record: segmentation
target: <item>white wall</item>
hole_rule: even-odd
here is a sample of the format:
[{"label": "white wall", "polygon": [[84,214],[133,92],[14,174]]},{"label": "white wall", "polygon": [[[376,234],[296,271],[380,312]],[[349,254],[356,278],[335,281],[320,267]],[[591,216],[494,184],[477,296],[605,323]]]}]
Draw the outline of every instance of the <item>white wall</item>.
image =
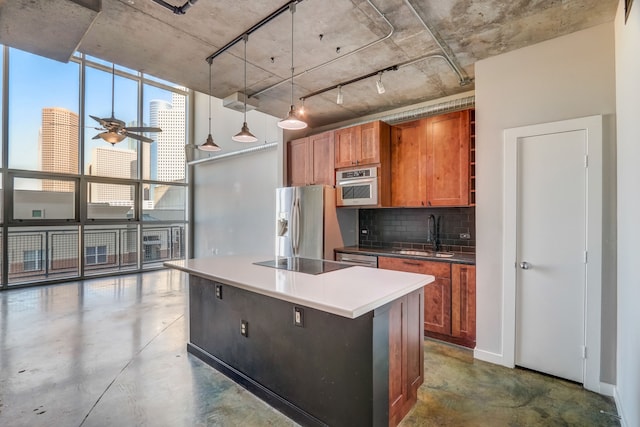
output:
[{"label": "white wall", "polygon": [[[247,122],[251,132],[259,139],[257,143],[249,144],[232,141],[231,137],[240,131],[243,121],[243,114],[223,107],[221,100],[212,97],[212,136],[223,151],[210,153],[194,150],[195,160],[223,155],[272,142],[279,142],[278,147],[195,164],[191,166],[194,248],[192,256],[197,257],[238,254],[263,254],[270,255],[274,253],[275,225],[275,188],[282,186],[282,132],[277,126],[278,118],[254,111],[247,112]],[[208,95],[195,93],[194,144],[199,145],[205,141],[208,133]]]},{"label": "white wall", "polygon": [[640,92],[640,5],[636,0],[626,24],[624,22],[623,3],[621,1],[615,23],[616,55],[616,80],[618,168],[618,308],[618,334],[616,399],[627,426],[640,426],[640,311],[638,307],[640,300],[640,278],[637,267],[638,243],[640,239],[640,168],[637,163],[640,158],[640,129],[639,124]]},{"label": "white wall", "polygon": [[[613,23],[609,23],[484,60],[476,63],[476,173],[477,195],[476,218],[477,240],[477,342],[476,357],[498,363],[503,363],[504,339],[501,316],[503,300],[502,264],[503,246],[503,129],[599,114],[607,115],[608,128],[604,140],[604,189],[615,189],[615,142],[614,129],[615,97],[614,38]],[[607,259],[603,260],[603,293],[615,296],[615,193],[604,191],[604,221],[603,240],[608,247],[602,247]],[[608,383],[615,383],[615,298],[609,298],[603,304],[603,337],[601,380]]]}]

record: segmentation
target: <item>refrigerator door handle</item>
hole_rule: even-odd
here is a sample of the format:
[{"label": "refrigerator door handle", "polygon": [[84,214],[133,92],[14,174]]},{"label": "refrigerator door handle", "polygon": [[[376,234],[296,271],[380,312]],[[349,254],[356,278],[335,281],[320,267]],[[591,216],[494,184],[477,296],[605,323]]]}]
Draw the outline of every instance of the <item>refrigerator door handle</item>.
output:
[{"label": "refrigerator door handle", "polygon": [[293,253],[294,256],[298,256],[299,252],[300,226],[300,201],[297,196],[294,200],[293,206],[291,230],[291,237]]}]

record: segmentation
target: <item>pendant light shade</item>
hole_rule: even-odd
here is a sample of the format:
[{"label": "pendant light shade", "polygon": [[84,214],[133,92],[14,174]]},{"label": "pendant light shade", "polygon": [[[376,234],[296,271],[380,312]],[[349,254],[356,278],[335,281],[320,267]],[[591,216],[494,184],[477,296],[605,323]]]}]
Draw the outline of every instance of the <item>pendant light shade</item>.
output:
[{"label": "pendant light shade", "polygon": [[294,23],[295,3],[290,4],[291,18],[291,107],[288,116],[278,122],[278,126],[281,128],[291,130],[307,128],[307,124],[302,120],[299,117],[296,112],[293,100],[294,96],[294,86],[293,82],[294,74]]},{"label": "pendant light shade", "polygon": [[247,60],[246,47],[248,39],[248,34],[243,35],[244,45],[244,106],[244,120],[243,125],[240,132],[233,136],[231,140],[238,142],[252,143],[258,141],[258,138],[253,135],[250,131],[247,124],[246,119],[246,107],[247,89],[246,76]]},{"label": "pendant light shade", "polygon": [[211,132],[211,76],[212,60],[209,64],[209,118],[208,116],[209,124],[209,129],[208,127],[209,132],[206,141],[202,144],[198,146],[198,150],[213,152],[222,150],[214,141]]}]

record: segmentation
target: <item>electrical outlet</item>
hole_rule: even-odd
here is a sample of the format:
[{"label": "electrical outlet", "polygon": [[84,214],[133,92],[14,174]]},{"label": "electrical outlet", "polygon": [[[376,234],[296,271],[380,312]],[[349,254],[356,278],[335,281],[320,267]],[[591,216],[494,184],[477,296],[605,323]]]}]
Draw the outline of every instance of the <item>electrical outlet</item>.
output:
[{"label": "electrical outlet", "polygon": [[298,307],[294,307],[294,325],[296,326],[303,327],[304,325],[304,312],[302,308]]},{"label": "electrical outlet", "polygon": [[220,284],[216,284],[215,287],[215,294],[216,298],[221,300],[222,298],[222,285]]},{"label": "electrical outlet", "polygon": [[361,227],[360,230],[360,234],[363,235],[368,235],[369,233],[369,232],[368,228],[364,227]]},{"label": "electrical outlet", "polygon": [[459,237],[461,238],[459,239],[471,239],[471,234],[469,233],[460,233]]},{"label": "electrical outlet", "polygon": [[248,337],[248,322],[244,320],[241,320],[241,335],[245,336],[243,337]]}]

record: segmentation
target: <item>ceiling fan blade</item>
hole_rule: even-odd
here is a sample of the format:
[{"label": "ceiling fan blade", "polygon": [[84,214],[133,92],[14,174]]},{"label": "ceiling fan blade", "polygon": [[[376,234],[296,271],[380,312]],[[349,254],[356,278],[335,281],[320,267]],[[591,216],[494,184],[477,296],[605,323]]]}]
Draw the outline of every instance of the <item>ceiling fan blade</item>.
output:
[{"label": "ceiling fan blade", "polygon": [[126,131],[133,132],[160,132],[163,130],[162,129],[155,127],[126,127]]},{"label": "ceiling fan blade", "polygon": [[105,125],[105,121],[102,119],[92,115],[90,115],[88,116],[98,122],[103,126]]},{"label": "ceiling fan blade", "polygon": [[125,133],[126,137],[128,137],[139,140],[143,142],[147,142],[150,143],[154,140],[145,136],[127,132],[126,130]]},{"label": "ceiling fan blade", "polygon": [[96,135],[92,138],[94,140],[103,138],[101,137],[101,133]]}]

